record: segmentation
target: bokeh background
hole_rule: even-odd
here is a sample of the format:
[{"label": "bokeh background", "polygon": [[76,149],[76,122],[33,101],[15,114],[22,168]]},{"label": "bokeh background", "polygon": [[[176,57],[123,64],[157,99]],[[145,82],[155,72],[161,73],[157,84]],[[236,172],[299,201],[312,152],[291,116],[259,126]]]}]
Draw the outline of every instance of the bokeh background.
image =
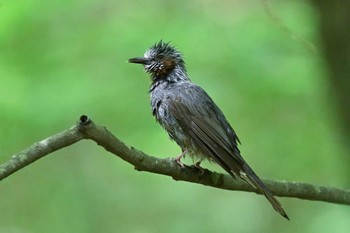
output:
[{"label": "bokeh background", "polygon": [[[175,1],[115,1],[1,0],[0,5],[0,134],[1,162],[7,161],[12,155],[38,141],[72,126],[82,114],[87,114],[97,123],[105,126],[124,142],[154,156],[168,157],[177,155],[181,151],[158,126],[150,113],[148,91],[149,79],[140,66],[126,63],[128,58],[142,55],[148,47],[161,39],[172,42],[184,54],[191,79],[205,89],[223,110],[243,143],[240,147],[244,157],[261,177],[279,180],[297,181],[349,189],[349,152],[336,92],[329,76],[330,72],[320,31],[322,27],[319,10],[311,1],[268,1],[269,9],[264,1],[187,1],[183,0]],[[288,198],[279,198],[291,218],[289,222],[280,217],[263,197],[251,193],[226,191],[183,182],[177,182],[168,177],[135,171],[131,165],[108,153],[91,141],[83,141],[47,156],[0,182],[0,233],[126,232],[350,232],[350,208],[346,206]],[[204,167],[221,171],[217,166],[204,163]]]}]

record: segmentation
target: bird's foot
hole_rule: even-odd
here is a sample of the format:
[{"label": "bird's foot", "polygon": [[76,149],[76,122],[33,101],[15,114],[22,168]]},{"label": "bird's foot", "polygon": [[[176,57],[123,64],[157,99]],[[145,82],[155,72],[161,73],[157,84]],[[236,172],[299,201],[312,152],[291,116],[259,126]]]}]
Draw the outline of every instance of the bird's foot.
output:
[{"label": "bird's foot", "polygon": [[200,171],[201,175],[203,175],[205,171],[206,170],[202,167],[200,165],[202,161],[200,161],[196,162],[196,163],[192,165],[192,167],[198,169]]},{"label": "bird's foot", "polygon": [[185,168],[185,164],[181,162],[181,160],[187,152],[187,150],[184,150],[180,155],[174,158],[174,161],[182,168],[180,169],[184,169]]},{"label": "bird's foot", "polygon": [[181,169],[184,169],[185,168],[185,164],[180,161],[182,160],[177,158],[179,157],[177,157],[174,159],[176,163],[180,166]]}]

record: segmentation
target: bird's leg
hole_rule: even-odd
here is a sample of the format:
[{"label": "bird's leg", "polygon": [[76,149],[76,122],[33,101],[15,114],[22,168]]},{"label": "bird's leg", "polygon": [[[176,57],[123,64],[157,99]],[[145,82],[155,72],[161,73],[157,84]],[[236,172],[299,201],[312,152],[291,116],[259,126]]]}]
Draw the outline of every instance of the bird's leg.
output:
[{"label": "bird's leg", "polygon": [[175,162],[183,169],[185,168],[185,166],[181,161],[181,160],[184,156],[188,152],[186,148],[180,155],[174,158]]},{"label": "bird's leg", "polygon": [[193,167],[199,170],[200,170],[201,174],[202,175],[203,175],[205,171],[204,168],[203,169],[200,165],[202,161],[201,160],[199,161],[194,164],[193,163]]}]

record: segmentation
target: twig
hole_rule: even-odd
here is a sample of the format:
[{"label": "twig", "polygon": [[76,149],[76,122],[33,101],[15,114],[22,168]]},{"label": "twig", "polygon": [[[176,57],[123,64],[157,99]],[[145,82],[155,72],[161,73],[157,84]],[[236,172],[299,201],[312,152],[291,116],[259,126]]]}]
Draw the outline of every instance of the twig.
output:
[{"label": "twig", "polygon": [[[170,176],[175,180],[180,180],[228,190],[236,190],[252,192],[258,192],[249,185],[238,179],[233,179],[231,176],[214,172],[204,169],[204,173],[195,168],[189,167],[182,169],[171,159],[162,159],[147,155],[141,151],[126,145],[112,134],[104,127],[96,125],[86,116],[81,116],[79,122],[71,128],[34,144],[28,148],[17,154],[13,155],[11,159],[0,166],[0,180],[5,178],[33,162],[55,151],[73,144],[83,139],[89,139],[94,141],[108,151],[118,156],[122,159],[135,166],[135,170],[144,171]],[[268,180],[263,180],[268,188],[277,196],[286,197],[291,197],[303,199],[350,205],[350,190],[346,190],[330,187],[321,186],[305,183]]]}]

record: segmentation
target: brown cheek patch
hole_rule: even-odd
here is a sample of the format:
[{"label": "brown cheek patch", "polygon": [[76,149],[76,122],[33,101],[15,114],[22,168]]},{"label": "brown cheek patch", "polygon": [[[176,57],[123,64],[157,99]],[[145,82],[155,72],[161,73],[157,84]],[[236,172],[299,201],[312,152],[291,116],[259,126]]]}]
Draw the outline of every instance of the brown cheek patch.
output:
[{"label": "brown cheek patch", "polygon": [[158,68],[153,71],[157,74],[155,75],[165,75],[169,73],[172,69],[174,69],[176,64],[174,59],[167,58],[165,59],[164,59],[160,62],[162,63],[160,67],[156,67]]},{"label": "brown cheek patch", "polygon": [[163,60],[164,68],[166,71],[173,69],[175,67],[175,63],[174,59],[165,59]]}]

